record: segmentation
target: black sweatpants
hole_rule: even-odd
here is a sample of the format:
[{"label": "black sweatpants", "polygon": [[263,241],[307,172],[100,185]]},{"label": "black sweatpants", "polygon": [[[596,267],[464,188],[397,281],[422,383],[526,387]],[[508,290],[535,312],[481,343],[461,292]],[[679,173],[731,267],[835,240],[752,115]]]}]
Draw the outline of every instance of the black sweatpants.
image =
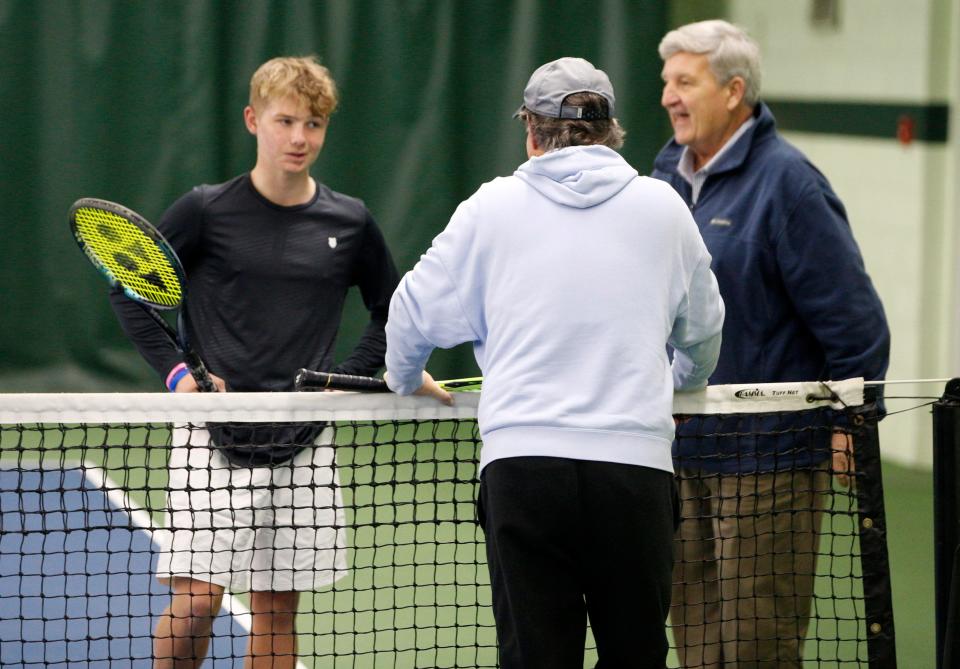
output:
[{"label": "black sweatpants", "polygon": [[673,537],[678,509],[673,475],[665,471],[631,465],[547,457],[521,457],[496,460],[483,468],[478,513],[485,535],[502,669],[582,669],[587,617],[592,627],[599,656],[598,669],[663,669],[668,649],[665,624],[670,605]]}]

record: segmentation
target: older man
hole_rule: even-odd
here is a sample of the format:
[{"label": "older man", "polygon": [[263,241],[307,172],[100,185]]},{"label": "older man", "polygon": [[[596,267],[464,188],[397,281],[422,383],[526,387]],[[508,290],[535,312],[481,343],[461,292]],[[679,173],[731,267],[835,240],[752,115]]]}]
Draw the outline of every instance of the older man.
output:
[{"label": "older man", "polygon": [[[688,204],[707,245],[727,310],[721,355],[710,383],[770,382],[853,378],[882,379],[888,366],[889,335],[882,305],[866,272],[842,204],[822,174],[777,132],[772,112],[760,101],[760,49],[742,29],[715,19],[686,25],[668,33],[661,42],[663,102],[675,134],[656,159],[653,176],[670,183]],[[679,439],[675,451],[683,498],[672,615],[680,656],[685,667],[799,667],[811,604],[822,506],[830,485],[830,467],[846,485],[853,469],[851,446],[841,415],[814,418],[742,419],[729,432],[763,431],[769,435],[745,443],[737,438]],[[815,420],[827,422],[802,441],[789,434],[796,427],[812,428]],[[677,432],[681,437],[696,428],[685,424]]]},{"label": "older man", "polygon": [[[387,384],[401,394],[420,391],[450,401],[422,371],[432,349],[472,341],[485,384],[478,420],[483,440],[479,518],[484,527],[501,661],[503,669],[582,669],[587,616],[596,640],[600,667],[664,668],[667,649],[665,622],[669,607],[675,496],[670,447],[674,431],[671,409],[673,391],[702,387],[713,368],[720,343],[723,309],[702,240],[683,201],[666,184],[640,176],[617,152],[625,135],[616,120],[614,90],[606,74],[580,58],[563,58],[539,67],[529,79],[518,115],[525,125],[527,160],[510,176],[487,183],[457,209],[447,227],[393,295],[387,326]],[[669,341],[676,349],[672,368],[665,349]]]}]

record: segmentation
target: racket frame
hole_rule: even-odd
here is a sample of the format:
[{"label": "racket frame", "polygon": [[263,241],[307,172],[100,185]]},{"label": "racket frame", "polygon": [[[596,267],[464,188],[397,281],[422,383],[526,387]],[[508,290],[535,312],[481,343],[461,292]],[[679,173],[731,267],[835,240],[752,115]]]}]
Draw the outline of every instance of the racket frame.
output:
[{"label": "racket frame", "polygon": [[[114,202],[97,198],[82,198],[74,202],[68,213],[69,224],[75,241],[93,266],[115,287],[120,287],[126,296],[141,307],[160,328],[181,354],[188,369],[202,392],[215,392],[216,388],[205,365],[190,344],[185,312],[187,289],[186,275],[178,256],[169,243],[156,228],[143,217],[132,210]],[[151,241],[167,262],[179,284],[179,299],[171,304],[158,302],[144,295],[118,277],[101,258],[77,225],[77,213],[83,209],[99,210],[118,217],[133,225]],[[176,330],[156,310],[172,311],[178,309]]]},{"label": "racket frame", "polygon": [[[385,381],[380,378],[318,371],[301,368],[296,374],[294,387],[296,391],[308,391],[341,390],[367,392],[390,392]],[[438,385],[445,390],[452,391],[464,391],[479,390],[482,380],[481,376],[471,378],[437,381]]]}]

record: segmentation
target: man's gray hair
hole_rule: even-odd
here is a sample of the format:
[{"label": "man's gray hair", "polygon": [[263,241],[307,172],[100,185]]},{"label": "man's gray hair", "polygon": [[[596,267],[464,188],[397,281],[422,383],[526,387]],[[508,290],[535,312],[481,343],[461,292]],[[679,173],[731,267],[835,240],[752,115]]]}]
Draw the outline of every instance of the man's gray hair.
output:
[{"label": "man's gray hair", "polygon": [[760,61],[760,51],[756,42],[742,29],[722,20],[706,20],[685,25],[667,33],[661,41],[658,49],[660,57],[664,61],[679,52],[683,52],[706,55],[711,69],[720,84],[726,84],[735,77],[740,76],[745,83],[744,102],[749,107],[754,107],[759,98],[761,78]]}]

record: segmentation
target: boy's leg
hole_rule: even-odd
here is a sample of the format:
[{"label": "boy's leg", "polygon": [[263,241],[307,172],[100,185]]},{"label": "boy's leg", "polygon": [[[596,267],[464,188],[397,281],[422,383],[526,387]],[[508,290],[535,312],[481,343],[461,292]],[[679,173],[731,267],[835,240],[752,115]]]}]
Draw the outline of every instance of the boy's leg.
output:
[{"label": "boy's leg", "polygon": [[251,554],[254,535],[252,509],[255,505],[250,477],[253,470],[233,467],[219,453],[211,449],[207,430],[175,428],[169,464],[167,531],[163,536],[157,574],[161,582],[170,584],[173,591],[171,603],[160,617],[154,635],[155,669],[191,669],[201,665],[206,654],[213,622],[220,609],[224,591],[228,585],[235,591],[247,590],[249,568],[245,565]]},{"label": "boy's leg", "polygon": [[244,663],[245,669],[294,669],[297,663],[297,638],[295,625],[300,592],[292,591],[283,592],[255,591],[251,594],[251,610],[252,616],[251,635],[248,647],[248,653]]},{"label": "boy's leg", "polygon": [[315,446],[303,450],[290,461],[254,473],[255,488],[270,492],[257,506],[268,512],[259,517],[250,568],[252,624],[245,669],[291,669],[297,665],[297,639],[295,625],[300,592],[316,590],[329,585],[346,574],[345,514],[332,444],[333,431],[327,428],[319,437]]},{"label": "boy's leg", "polygon": [[154,635],[154,669],[195,669],[201,666],[207,653],[213,622],[221,607],[224,590],[222,586],[188,578],[174,577],[171,581],[173,595],[170,604],[160,616]]}]

